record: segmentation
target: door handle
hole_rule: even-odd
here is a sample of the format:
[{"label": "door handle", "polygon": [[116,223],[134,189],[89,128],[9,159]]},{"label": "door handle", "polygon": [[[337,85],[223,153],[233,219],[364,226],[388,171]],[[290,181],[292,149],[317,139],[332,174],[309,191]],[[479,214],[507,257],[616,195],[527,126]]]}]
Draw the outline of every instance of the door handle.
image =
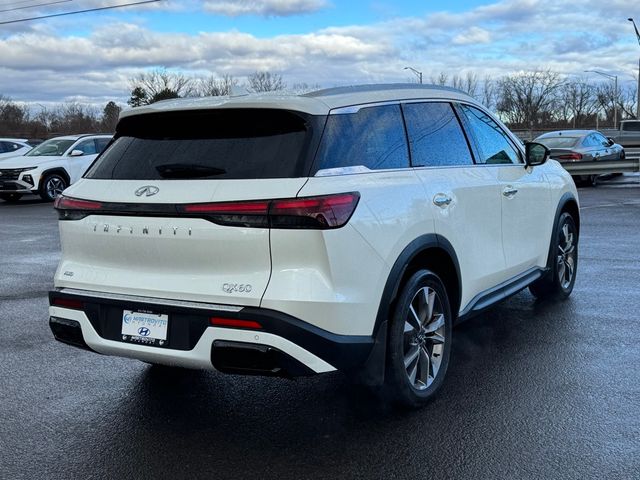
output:
[{"label": "door handle", "polygon": [[518,192],[518,190],[517,189],[512,187],[513,186],[507,186],[503,191],[503,196],[508,197],[506,198],[511,198],[517,194]]},{"label": "door handle", "polygon": [[433,204],[439,207],[443,207],[443,208],[447,206],[452,202],[452,198],[446,194],[441,193],[437,194],[433,197]]}]

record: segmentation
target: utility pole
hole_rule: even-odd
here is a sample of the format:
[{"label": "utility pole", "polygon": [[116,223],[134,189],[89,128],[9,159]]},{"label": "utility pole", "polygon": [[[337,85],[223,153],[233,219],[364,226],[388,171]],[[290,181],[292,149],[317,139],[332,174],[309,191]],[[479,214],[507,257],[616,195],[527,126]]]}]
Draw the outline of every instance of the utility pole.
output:
[{"label": "utility pole", "polygon": [[[638,73],[638,81],[637,100],[637,104],[636,119],[640,120],[640,58],[639,61],[638,66],[639,64]],[[633,18],[628,18],[628,21],[632,22],[636,35],[639,44],[640,46],[640,33],[637,27]]]},{"label": "utility pole", "polygon": [[411,67],[408,66],[403,68],[406,70],[411,70],[412,72],[418,76],[419,82],[421,85],[423,82],[423,73]]}]

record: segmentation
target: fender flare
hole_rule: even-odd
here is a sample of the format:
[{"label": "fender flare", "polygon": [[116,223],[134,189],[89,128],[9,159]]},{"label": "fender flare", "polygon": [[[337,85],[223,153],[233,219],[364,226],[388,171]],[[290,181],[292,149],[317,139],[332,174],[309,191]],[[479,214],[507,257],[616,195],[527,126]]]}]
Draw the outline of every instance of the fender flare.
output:
[{"label": "fender flare", "polygon": [[43,171],[40,177],[38,184],[38,192],[42,188],[42,184],[44,180],[48,175],[53,174],[59,174],[65,177],[67,182],[68,186],[71,184],[70,177],[66,170],[62,167],[54,167],[47,170]]},{"label": "fender flare", "polygon": [[[443,236],[436,234],[425,234],[415,239],[404,248],[396,260],[387,278],[380,302],[373,331],[374,344],[364,366],[356,374],[356,380],[367,385],[383,385],[386,363],[387,336],[390,308],[398,294],[400,283],[412,261],[422,252],[430,248],[438,248],[444,250],[449,256],[455,267],[458,285],[458,292],[461,292],[461,276],[458,258],[450,242]],[[452,311],[457,311],[456,307],[452,305]],[[460,299],[456,298],[454,302],[459,303]]]}]

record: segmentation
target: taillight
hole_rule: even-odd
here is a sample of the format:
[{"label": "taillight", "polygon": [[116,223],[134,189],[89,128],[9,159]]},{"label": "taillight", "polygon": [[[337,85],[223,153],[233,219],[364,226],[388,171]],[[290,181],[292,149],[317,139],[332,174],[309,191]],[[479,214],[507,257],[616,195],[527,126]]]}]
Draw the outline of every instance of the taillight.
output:
[{"label": "taillight", "polygon": [[583,156],[582,154],[575,152],[571,152],[573,153],[555,156],[554,158],[558,160],[562,160],[577,161],[582,160]]},{"label": "taillight", "polygon": [[321,196],[259,201],[247,201],[182,205],[178,206],[178,211],[186,214],[202,216],[220,225],[252,227],[293,229],[291,228],[323,229],[339,228],[346,224],[354,212],[360,197],[357,192]]},{"label": "taillight", "polygon": [[359,199],[359,193],[348,193],[343,194],[272,201],[269,212],[272,228],[311,228],[320,229],[341,227],[347,223],[355,210]]},{"label": "taillight", "polygon": [[81,310],[85,309],[82,301],[74,299],[57,297],[52,300],[51,305],[54,306],[71,309]]},{"label": "taillight", "polygon": [[236,319],[219,317],[210,317],[210,324],[213,326],[229,327],[249,329],[262,329],[262,326],[259,322],[251,320]]},{"label": "taillight", "polygon": [[228,202],[197,204],[178,205],[178,212],[200,216],[204,216],[208,219],[219,224],[231,226],[239,226],[259,228],[268,228],[268,217],[269,201],[244,201],[242,202]]},{"label": "taillight", "polygon": [[54,207],[58,212],[60,220],[77,220],[87,216],[94,212],[101,210],[103,207],[102,203],[94,201],[85,200],[72,198],[61,195],[59,195],[54,202]]}]

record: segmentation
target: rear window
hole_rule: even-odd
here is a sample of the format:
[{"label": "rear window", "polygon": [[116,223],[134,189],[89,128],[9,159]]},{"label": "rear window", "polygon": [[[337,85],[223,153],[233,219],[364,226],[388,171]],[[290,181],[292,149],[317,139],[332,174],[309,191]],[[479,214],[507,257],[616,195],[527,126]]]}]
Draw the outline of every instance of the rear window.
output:
[{"label": "rear window", "polygon": [[566,137],[549,137],[536,139],[537,142],[542,144],[549,148],[568,148],[572,147],[576,144],[580,137]]},{"label": "rear window", "polygon": [[309,168],[309,153],[314,140],[315,124],[320,121],[317,117],[307,116],[283,110],[263,109],[221,109],[217,110],[145,114],[124,118],[118,125],[116,139],[86,174],[86,178],[99,179],[145,180],[172,179],[238,179],[287,178],[307,176]]},{"label": "rear window", "polygon": [[637,121],[633,122],[623,122],[622,125],[622,130],[627,131],[636,131],[640,132],[640,121]]},{"label": "rear window", "polygon": [[314,165],[314,170],[318,170],[362,166],[372,170],[402,168],[409,168],[408,150],[400,106],[398,104],[363,108],[355,113],[335,114],[329,115],[318,155]]}]

